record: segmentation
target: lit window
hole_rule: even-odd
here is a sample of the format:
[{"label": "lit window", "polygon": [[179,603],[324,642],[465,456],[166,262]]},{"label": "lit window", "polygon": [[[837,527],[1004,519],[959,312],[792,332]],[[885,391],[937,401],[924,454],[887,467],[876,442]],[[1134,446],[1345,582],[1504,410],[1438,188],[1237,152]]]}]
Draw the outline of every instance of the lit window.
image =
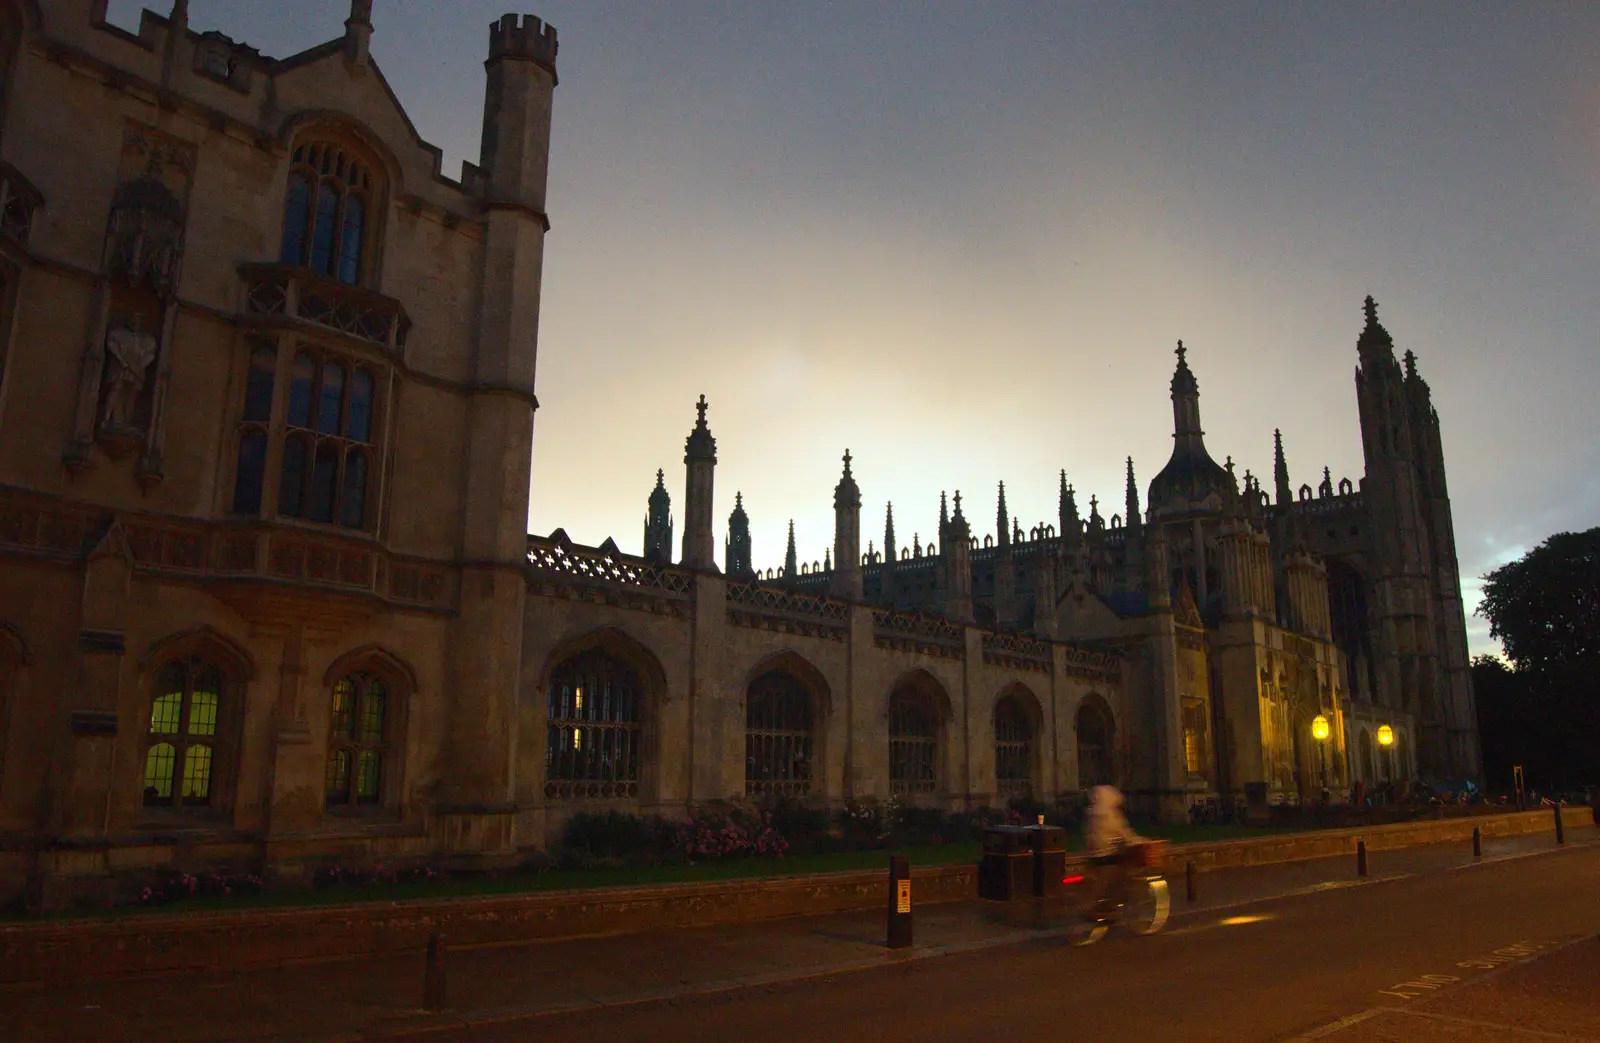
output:
[{"label": "lit window", "polygon": [[552,672],[547,694],[546,796],[553,798],[608,798],[637,796],[642,742],[640,688],[636,672],[627,664],[600,650],[590,650],[564,661]]},{"label": "lit window", "polygon": [[168,663],[158,675],[148,720],[143,769],[143,800],[146,806],[185,807],[207,806],[213,803],[216,748],[221,720],[223,690],[220,670],[207,662],[198,659]]}]

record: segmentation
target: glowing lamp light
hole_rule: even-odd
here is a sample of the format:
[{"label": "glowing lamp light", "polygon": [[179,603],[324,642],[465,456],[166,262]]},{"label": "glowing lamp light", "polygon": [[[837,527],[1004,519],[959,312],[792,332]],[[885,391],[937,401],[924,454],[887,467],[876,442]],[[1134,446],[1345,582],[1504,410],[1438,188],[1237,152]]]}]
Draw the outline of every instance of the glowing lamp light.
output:
[{"label": "glowing lamp light", "polygon": [[1394,738],[1394,732],[1390,725],[1385,724],[1380,726],[1377,731],[1377,738],[1380,745],[1386,747],[1392,745]]},{"label": "glowing lamp light", "polygon": [[1325,716],[1319,714],[1313,719],[1311,727],[1312,735],[1316,740],[1321,741],[1326,740],[1329,736],[1330,732],[1328,720]]}]

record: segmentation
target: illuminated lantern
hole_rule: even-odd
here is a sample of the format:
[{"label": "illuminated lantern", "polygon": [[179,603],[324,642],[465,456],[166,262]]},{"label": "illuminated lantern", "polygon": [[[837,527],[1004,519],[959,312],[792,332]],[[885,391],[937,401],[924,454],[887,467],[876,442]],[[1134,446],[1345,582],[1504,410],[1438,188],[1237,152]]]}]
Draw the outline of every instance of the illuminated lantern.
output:
[{"label": "illuminated lantern", "polygon": [[1330,733],[1329,724],[1326,717],[1319,714],[1313,719],[1311,727],[1313,738],[1319,741],[1326,740]]},{"label": "illuminated lantern", "polygon": [[1392,745],[1394,738],[1394,734],[1392,728],[1386,724],[1379,727],[1377,733],[1377,738],[1380,745],[1386,747]]}]

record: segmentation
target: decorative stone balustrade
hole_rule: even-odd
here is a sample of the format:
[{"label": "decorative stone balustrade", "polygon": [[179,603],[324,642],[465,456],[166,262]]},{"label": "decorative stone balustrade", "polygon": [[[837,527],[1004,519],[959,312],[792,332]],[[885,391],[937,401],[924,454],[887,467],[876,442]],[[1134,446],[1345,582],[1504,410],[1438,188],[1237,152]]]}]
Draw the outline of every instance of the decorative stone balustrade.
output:
[{"label": "decorative stone balustrade", "polygon": [[957,659],[965,659],[965,632],[963,627],[935,617],[929,617],[918,614],[883,610],[873,612],[874,635],[875,643],[880,648],[919,652]]},{"label": "decorative stone balustrade", "polygon": [[984,662],[988,664],[1045,673],[1050,672],[1052,660],[1051,643],[1018,633],[995,632],[984,634],[982,641]]},{"label": "decorative stone balustrade", "polygon": [[247,264],[240,267],[245,283],[245,311],[247,316],[306,324],[346,335],[395,351],[403,347],[410,323],[403,306],[396,300],[365,289],[318,276],[303,267],[280,264]]},{"label": "decorative stone balustrade", "polygon": [[728,620],[731,624],[844,641],[848,634],[849,606],[847,602],[754,584],[730,584],[727,591]]}]

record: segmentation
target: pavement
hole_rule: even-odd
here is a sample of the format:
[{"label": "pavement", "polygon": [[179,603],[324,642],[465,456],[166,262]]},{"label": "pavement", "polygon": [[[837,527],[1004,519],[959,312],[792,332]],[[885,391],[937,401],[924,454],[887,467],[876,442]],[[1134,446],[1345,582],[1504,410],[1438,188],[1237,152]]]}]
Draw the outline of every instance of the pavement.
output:
[{"label": "pavement", "polygon": [[422,955],[298,963],[240,974],[149,976],[66,986],[0,988],[0,1039],[31,1043],[248,1040],[257,1041],[660,1039],[961,1039],[1036,1033],[1042,1019],[1066,1028],[1051,1038],[1418,1040],[1600,1038],[1600,829],[1573,829],[1559,851],[1548,835],[1486,840],[1481,860],[1463,843],[1372,853],[1364,880],[1351,857],[1201,874],[1197,902],[1186,902],[1181,867],[1171,876],[1175,913],[1166,933],[1149,939],[1113,936],[1091,949],[1063,945],[1064,911],[1056,904],[967,902],[917,909],[912,949],[885,950],[883,913],[849,914],[611,937],[450,950],[446,962],[449,1007],[439,1014],[422,1011],[424,966]]}]

